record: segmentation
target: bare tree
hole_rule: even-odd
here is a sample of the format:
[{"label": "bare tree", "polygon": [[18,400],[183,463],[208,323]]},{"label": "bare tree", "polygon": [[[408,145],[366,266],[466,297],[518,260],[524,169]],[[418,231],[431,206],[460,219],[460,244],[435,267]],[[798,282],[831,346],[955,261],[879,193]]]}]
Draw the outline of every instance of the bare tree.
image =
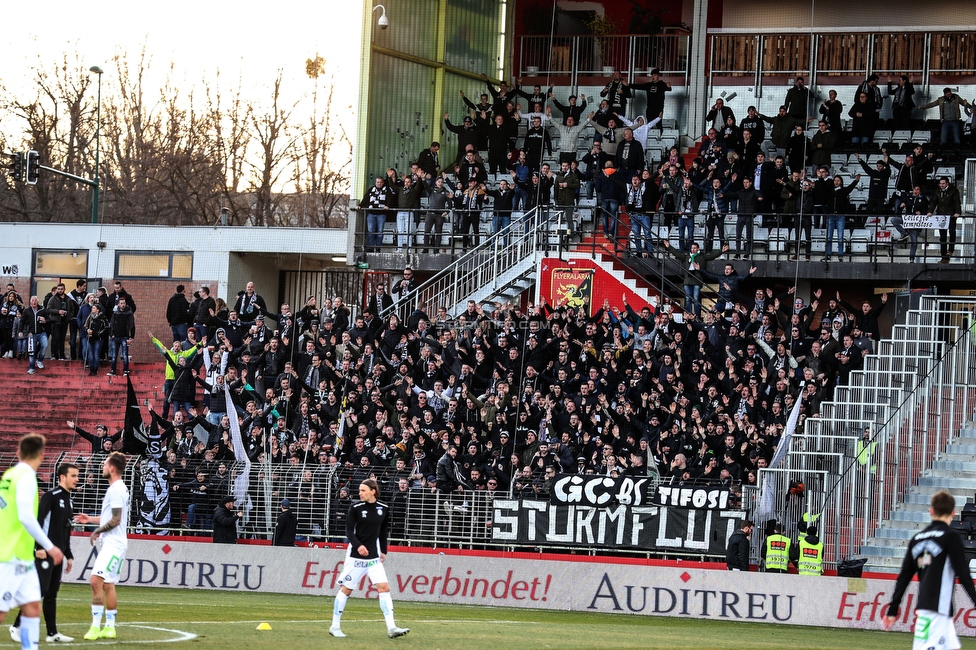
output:
[{"label": "bare tree", "polygon": [[[314,84],[307,95],[289,106],[282,96],[283,74],[279,72],[266,98],[246,98],[242,78],[227,92],[216,83],[180,84],[171,64],[161,89],[147,86],[152,61],[144,47],[135,56],[117,55],[111,90],[102,92],[100,177],[103,183],[101,215],[104,221],[153,224],[212,224],[225,208],[232,224],[342,226],[352,147],[333,114],[332,78],[324,76],[325,62],[319,56],[309,60],[306,72]],[[36,68],[35,97],[25,101],[5,92],[0,95],[0,143],[17,150],[32,148],[41,153],[42,164],[85,178],[94,177],[94,136],[97,129],[94,78],[79,61],[66,55],[55,67],[40,59]],[[40,183],[34,187],[12,183],[4,175],[0,184],[10,190],[0,193],[0,219],[34,221],[86,221],[90,214],[91,189],[53,174],[42,174]],[[296,118],[298,106],[309,115]]]},{"label": "bare tree", "polygon": [[255,225],[278,225],[275,215],[281,204],[283,195],[275,193],[274,189],[280,182],[287,169],[285,163],[292,158],[292,151],[295,141],[290,132],[290,120],[294,105],[287,108],[281,107],[282,75],[280,71],[273,84],[270,106],[266,111],[260,113],[252,107],[250,113],[252,125],[254,129],[254,140],[258,150],[255,161],[252,165],[251,188],[255,195],[255,204],[253,214]]},{"label": "bare tree", "polygon": [[[300,133],[300,144],[292,150],[293,179],[298,195],[292,199],[301,199],[302,224],[320,227],[344,227],[346,218],[345,207],[349,184],[349,170],[352,152],[351,144],[339,125],[335,122],[333,111],[334,87],[330,76],[329,83],[322,85],[327,62],[318,54],[306,61],[306,74],[313,83],[310,99],[310,111],[305,127]],[[348,149],[348,157],[342,154]]]}]

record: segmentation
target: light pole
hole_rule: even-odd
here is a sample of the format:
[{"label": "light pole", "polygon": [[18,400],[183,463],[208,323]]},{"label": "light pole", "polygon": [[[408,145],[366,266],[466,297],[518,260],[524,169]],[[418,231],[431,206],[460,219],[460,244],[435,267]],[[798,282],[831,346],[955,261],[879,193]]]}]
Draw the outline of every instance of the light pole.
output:
[{"label": "light pole", "polygon": [[92,211],[91,222],[94,224],[98,223],[98,214],[100,186],[99,174],[100,160],[100,109],[101,79],[104,71],[98,66],[92,66],[89,71],[98,74],[97,91],[96,134],[96,152],[95,169],[92,202]]}]

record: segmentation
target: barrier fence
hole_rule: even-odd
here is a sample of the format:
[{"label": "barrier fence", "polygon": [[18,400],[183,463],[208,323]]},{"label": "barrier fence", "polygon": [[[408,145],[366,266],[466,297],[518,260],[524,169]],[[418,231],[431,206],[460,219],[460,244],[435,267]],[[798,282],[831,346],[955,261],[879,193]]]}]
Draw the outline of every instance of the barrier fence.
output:
[{"label": "barrier fence", "polygon": [[[861,551],[882,521],[887,520],[932,462],[937,459],[966,423],[972,421],[976,399],[976,352],[971,331],[976,300],[922,295],[920,308],[908,311],[906,322],[895,325],[890,339],[878,341],[876,354],[866,355],[864,369],[852,372],[849,385],[837,387],[832,400],[822,404],[820,416],[803,421],[792,440],[790,452],[781,468],[759,471],[758,486],[744,489],[745,508],[756,513],[764,501],[773,508],[773,516],[793,528],[805,513],[819,518],[819,528],[827,543],[825,559],[830,566]],[[803,483],[802,491],[796,489],[796,482]],[[754,550],[762,546],[753,541]]]},{"label": "barrier fence", "polygon": [[[732,486],[731,496],[723,510],[696,510],[691,507],[665,507],[651,501],[661,482],[656,474],[642,479],[640,493],[632,502],[551,504],[548,484],[535,484],[529,479],[514,478],[512,485],[499,485],[500,479],[490,478],[485,488],[445,493],[423,480],[418,488],[408,474],[386,466],[363,466],[354,470],[338,465],[254,464],[251,469],[249,485],[238,534],[243,539],[272,540],[282,500],[287,498],[296,517],[298,541],[345,543],[345,518],[351,504],[358,499],[359,482],[373,476],[381,485],[380,500],[391,506],[391,541],[404,546],[532,551],[568,550],[575,553],[723,560],[727,539],[746,515],[739,507],[739,486]],[[137,534],[211,537],[214,512],[223,497],[233,493],[234,480],[246,465],[228,462],[225,474],[220,469],[197,487],[193,463],[167,469],[151,457],[130,456],[123,478],[129,490],[131,502],[128,532]],[[107,484],[101,476],[103,454],[84,458],[69,452],[45,462],[38,475],[42,491],[54,486],[56,467],[62,461],[78,464],[82,480],[72,496],[75,511],[98,515]],[[681,484],[686,491],[728,495],[730,490],[705,481],[697,485],[693,481]],[[0,465],[6,467],[17,462],[13,455],[0,455]],[[607,477],[587,476],[602,484]]]}]

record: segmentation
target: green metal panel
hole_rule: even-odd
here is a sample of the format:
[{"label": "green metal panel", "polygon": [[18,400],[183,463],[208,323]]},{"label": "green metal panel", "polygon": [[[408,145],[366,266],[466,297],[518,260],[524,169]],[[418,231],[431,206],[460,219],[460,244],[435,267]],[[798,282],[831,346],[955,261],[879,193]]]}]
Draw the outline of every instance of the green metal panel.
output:
[{"label": "green metal panel", "polygon": [[445,41],[445,65],[463,70],[494,75],[501,65],[499,48],[501,32],[503,28],[501,21],[504,15],[504,4],[494,0],[448,0]]},{"label": "green metal panel", "polygon": [[385,175],[385,169],[392,167],[401,172],[409,169],[410,162],[415,161],[419,152],[430,144],[434,76],[435,68],[374,52],[372,59],[371,92],[367,131],[368,153],[365,181],[370,184],[369,180],[377,175]]},{"label": "green metal panel", "polygon": [[[385,7],[390,24],[387,29],[375,28],[374,33],[374,44],[379,47],[432,61],[437,59],[437,20],[439,0],[386,0],[382,3]],[[379,17],[381,11],[375,10],[374,19]]]}]

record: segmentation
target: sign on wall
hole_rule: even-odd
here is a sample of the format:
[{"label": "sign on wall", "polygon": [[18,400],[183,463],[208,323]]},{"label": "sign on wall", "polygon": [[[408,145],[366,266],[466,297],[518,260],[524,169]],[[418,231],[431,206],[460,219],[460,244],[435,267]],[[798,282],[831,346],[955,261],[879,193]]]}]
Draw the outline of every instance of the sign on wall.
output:
[{"label": "sign on wall", "polygon": [[537,284],[540,298],[545,298],[550,305],[561,305],[565,299],[571,307],[580,308],[586,305],[588,309],[587,315],[591,316],[603,306],[604,301],[608,300],[611,306],[623,310],[622,296],[626,296],[628,304],[638,312],[645,306],[655,307],[642,296],[632,290],[618,278],[623,276],[623,272],[612,274],[602,265],[611,263],[587,258],[575,258],[563,259],[546,257],[540,260]]},{"label": "sign on wall", "polygon": [[[617,561],[613,557],[525,559],[481,553],[437,553],[393,549],[385,564],[394,600],[613,613],[848,628],[878,629],[895,584],[893,575],[890,579],[857,579],[711,570],[690,562],[682,566],[663,566]],[[120,585],[333,596],[336,592],[345,557],[345,548],[291,548],[245,545],[221,546],[218,554],[210,543],[130,539],[120,578]],[[76,568],[64,577],[65,582],[88,584],[96,551],[89,544],[87,534],[71,538]],[[893,629],[904,632],[911,629],[918,583],[912,583],[902,604],[902,613]],[[959,634],[976,637],[976,608],[957,609],[953,617]],[[955,603],[970,605],[961,585],[956,585]],[[365,577],[359,586],[370,599],[378,596]]]}]

